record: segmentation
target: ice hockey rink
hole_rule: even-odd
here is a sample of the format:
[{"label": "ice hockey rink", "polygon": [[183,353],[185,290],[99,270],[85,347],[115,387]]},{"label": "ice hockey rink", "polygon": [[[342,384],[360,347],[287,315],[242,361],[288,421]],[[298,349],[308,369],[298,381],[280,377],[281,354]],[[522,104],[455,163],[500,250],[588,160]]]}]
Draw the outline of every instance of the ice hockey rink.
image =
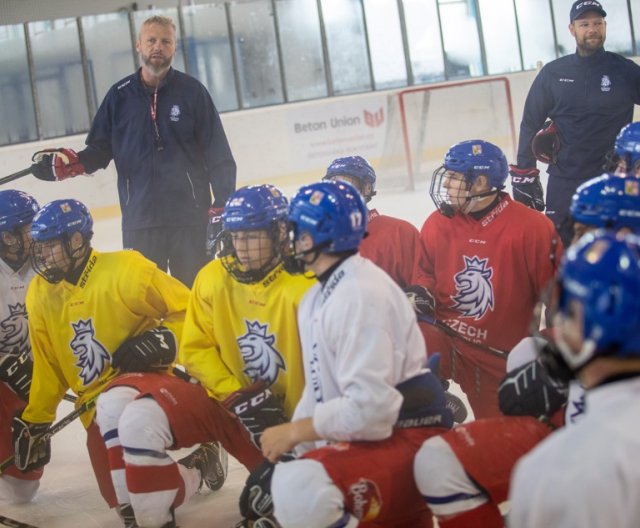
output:
[{"label": "ice hockey rink", "polygon": [[[122,527],[121,522],[114,511],[107,507],[100,495],[92,472],[85,445],[86,434],[77,420],[52,438],[52,460],[46,467],[39,492],[32,503],[24,505],[9,505],[0,503],[0,515],[40,528],[101,528]],[[214,493],[194,496],[176,511],[176,522],[182,528],[232,528],[240,519],[237,502],[248,472],[230,456],[228,478],[222,489]],[[408,220],[419,228],[434,207],[428,193],[427,184],[422,182],[414,191],[380,191],[370,204],[382,214],[387,214]],[[120,217],[95,222],[94,247],[102,252],[121,249]],[[58,420],[73,410],[73,405],[63,400],[58,409]],[[297,189],[296,185],[281,188],[290,198]],[[176,458],[183,456],[189,449],[171,453]],[[452,391],[463,397],[455,385]]]}]

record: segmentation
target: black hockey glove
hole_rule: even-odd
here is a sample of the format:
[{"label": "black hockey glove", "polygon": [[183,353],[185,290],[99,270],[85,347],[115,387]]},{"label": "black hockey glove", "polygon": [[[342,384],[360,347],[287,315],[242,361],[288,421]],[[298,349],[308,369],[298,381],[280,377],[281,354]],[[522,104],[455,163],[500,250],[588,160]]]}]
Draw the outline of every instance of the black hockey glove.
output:
[{"label": "black hockey glove", "polygon": [[271,517],[273,514],[273,504],[271,492],[271,481],[275,465],[266,459],[261,465],[249,474],[239,499],[239,508],[243,517],[249,520],[254,521],[262,517]]},{"label": "black hockey glove", "polygon": [[170,366],[176,358],[177,348],[176,337],[170,329],[160,326],[128,339],[114,352],[111,362],[113,368],[125,372],[147,372],[163,370]]},{"label": "black hockey glove", "polygon": [[556,382],[565,384],[574,379],[575,379],[575,374],[568,365],[561,353],[553,343],[546,343],[540,351],[539,359],[541,363],[545,368],[550,377]]},{"label": "black hockey glove", "polygon": [[451,383],[447,380],[440,377],[440,360],[441,356],[439,352],[434,353],[429,355],[427,366],[440,382],[444,391],[446,402],[446,406],[451,412],[455,423],[462,423],[468,418],[468,411],[462,399],[448,391]]},{"label": "black hockey glove", "polygon": [[11,426],[15,458],[14,465],[20,470],[25,472],[37,469],[47,464],[50,460],[51,452],[50,439],[41,439],[51,425],[50,423],[34,424],[22,420],[20,413],[13,418]]},{"label": "black hockey glove", "polygon": [[33,362],[28,352],[24,351],[17,355],[12,354],[0,355],[0,380],[6,383],[12,391],[16,393],[24,402],[28,401],[32,375],[33,366]]},{"label": "black hockey glove", "polygon": [[218,208],[210,207],[208,213],[208,218],[206,248],[207,256],[211,259],[215,258],[218,250],[217,240],[220,234],[223,230],[223,223],[222,218],[223,208]]},{"label": "black hockey glove", "polygon": [[522,169],[514,165],[509,165],[509,173],[511,176],[511,181],[513,192],[513,198],[517,201],[531,208],[541,212],[545,210],[544,194],[539,177],[539,170],[536,168],[528,168]]},{"label": "black hockey glove", "polygon": [[557,411],[560,407],[566,403],[568,394],[568,386],[566,382],[559,381],[551,377],[540,357],[508,373],[502,381],[498,390],[499,407],[502,413],[509,416],[518,416],[549,417]]},{"label": "black hockey glove", "polygon": [[264,382],[258,381],[248,387],[235,392],[230,395],[222,402],[225,407],[237,416],[250,435],[252,441],[258,449],[261,449],[260,439],[263,432],[270,427],[288,422],[281,403]]},{"label": "black hockey glove", "polygon": [[431,292],[426,287],[419,285],[410,285],[404,290],[415,312],[419,315],[423,315],[430,316],[434,314],[435,310],[435,300]]}]

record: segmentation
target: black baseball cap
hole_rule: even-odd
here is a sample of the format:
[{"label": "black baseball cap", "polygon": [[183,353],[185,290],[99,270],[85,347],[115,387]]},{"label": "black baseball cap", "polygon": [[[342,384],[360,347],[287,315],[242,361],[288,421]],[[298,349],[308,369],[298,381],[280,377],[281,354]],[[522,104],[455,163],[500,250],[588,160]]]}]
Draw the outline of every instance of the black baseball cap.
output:
[{"label": "black baseball cap", "polygon": [[577,0],[572,6],[570,13],[570,22],[572,22],[576,19],[581,17],[585,13],[589,11],[594,11],[598,13],[603,17],[607,16],[606,12],[598,1],[594,0]]}]

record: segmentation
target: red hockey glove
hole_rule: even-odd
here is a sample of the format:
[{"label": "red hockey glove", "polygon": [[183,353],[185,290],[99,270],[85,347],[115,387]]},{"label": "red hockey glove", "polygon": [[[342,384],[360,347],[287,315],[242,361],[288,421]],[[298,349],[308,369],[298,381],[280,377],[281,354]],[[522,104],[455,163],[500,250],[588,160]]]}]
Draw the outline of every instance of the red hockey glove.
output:
[{"label": "red hockey glove", "polygon": [[509,173],[511,176],[511,180],[513,192],[513,198],[527,206],[538,211],[544,211],[545,207],[544,196],[542,186],[539,177],[539,170],[536,168],[528,168],[522,169],[514,165],[509,165]]},{"label": "red hockey glove", "polygon": [[207,235],[206,246],[207,256],[212,259],[215,258],[217,251],[217,244],[216,242],[219,235],[223,229],[223,225],[222,218],[223,208],[210,207],[208,213],[209,219],[207,229]]},{"label": "red hockey glove", "polygon": [[32,168],[34,176],[39,179],[46,181],[59,181],[86,173],[84,166],[79,160],[77,153],[73,149],[59,148],[57,149],[47,149],[36,152],[31,159],[35,162]]}]

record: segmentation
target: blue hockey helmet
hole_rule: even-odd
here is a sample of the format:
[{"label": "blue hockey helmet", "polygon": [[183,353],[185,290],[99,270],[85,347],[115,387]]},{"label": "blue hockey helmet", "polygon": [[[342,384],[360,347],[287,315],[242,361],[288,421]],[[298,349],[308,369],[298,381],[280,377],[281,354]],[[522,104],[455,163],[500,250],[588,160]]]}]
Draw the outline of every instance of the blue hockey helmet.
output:
[{"label": "blue hockey helmet", "polygon": [[640,230],[640,179],[632,176],[622,177],[609,174],[603,174],[584,183],[576,190],[571,203],[570,210],[573,220],[592,227],[619,229],[625,227],[636,231]]},{"label": "blue hockey helmet", "polygon": [[622,128],[615,141],[614,148],[616,154],[625,161],[627,174],[631,174],[640,168],[640,122],[633,122]]},{"label": "blue hockey helmet", "polygon": [[294,240],[298,239],[302,233],[307,233],[313,238],[315,251],[326,253],[333,253],[345,251],[356,250],[365,234],[367,225],[367,209],[362,197],[355,187],[346,182],[338,181],[323,181],[310,184],[301,188],[292,200],[289,211],[289,220],[293,228]]},{"label": "blue hockey helmet", "polygon": [[468,140],[453,145],[446,154],[443,166],[448,170],[462,173],[469,184],[473,184],[479,175],[484,175],[488,178],[490,189],[502,189],[508,174],[508,164],[505,156],[501,149],[492,143],[481,140]]},{"label": "blue hockey helmet", "polygon": [[25,192],[15,190],[0,191],[0,255],[12,266],[22,266],[28,257],[31,245],[30,237],[25,237],[22,231],[23,227],[29,225],[32,221],[39,208],[37,201]]},{"label": "blue hockey helmet", "polygon": [[273,223],[279,220],[286,220],[288,211],[288,201],[281,191],[273,185],[266,184],[243,187],[237,190],[229,197],[222,214],[222,218],[224,229],[231,231],[268,229]]},{"label": "blue hockey helmet", "polygon": [[[506,158],[500,148],[491,143],[481,140],[468,140],[456,144],[450,148],[446,154],[443,165],[436,169],[433,174],[430,189],[430,196],[440,212],[446,216],[451,217],[458,211],[466,214],[470,209],[472,202],[494,194],[503,188],[505,180],[508,174],[508,164]],[[448,191],[452,181],[451,172],[462,173],[466,189],[462,188],[458,189],[456,195]],[[488,180],[488,189],[479,193],[471,194],[471,189],[477,178],[483,174]]]},{"label": "blue hockey helmet", "polygon": [[86,240],[90,238],[92,234],[93,220],[88,210],[84,204],[74,199],[63,199],[59,200],[55,200],[43,206],[35,216],[32,222],[31,233],[33,240],[38,242],[51,240],[58,238],[67,238],[76,232],[80,232]]},{"label": "blue hockey helmet", "polygon": [[17,228],[19,228],[32,222],[33,218],[40,208],[36,200],[28,194],[18,190],[5,190],[0,192],[0,231],[13,231]]},{"label": "blue hockey helmet", "polygon": [[323,179],[328,180],[346,178],[348,182],[353,184],[360,192],[368,203],[376,193],[375,188],[376,178],[376,174],[373,168],[366,159],[360,156],[349,156],[335,159],[330,164]]},{"label": "blue hockey helmet", "polygon": [[635,235],[617,236],[610,231],[598,230],[583,236],[578,243],[568,249],[558,274],[559,289],[558,308],[560,315],[570,318],[573,308],[569,305],[573,299],[579,301],[583,308],[582,323],[584,343],[579,353],[569,350],[565,344],[560,349],[568,365],[575,371],[587,364],[590,360],[598,356],[610,355],[618,357],[640,357],[640,260],[639,239]]}]

